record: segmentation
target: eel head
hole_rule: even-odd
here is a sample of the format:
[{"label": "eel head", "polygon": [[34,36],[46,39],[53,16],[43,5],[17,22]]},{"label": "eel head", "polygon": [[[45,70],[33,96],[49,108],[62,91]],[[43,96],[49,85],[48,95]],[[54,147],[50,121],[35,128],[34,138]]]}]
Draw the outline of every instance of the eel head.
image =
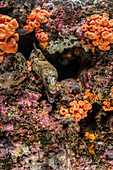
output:
[{"label": "eel head", "polygon": [[55,94],[57,91],[56,85],[57,81],[57,75],[46,74],[44,77],[43,81],[45,82],[43,82],[46,90],[47,96],[48,99],[50,103],[53,103],[55,98]]}]

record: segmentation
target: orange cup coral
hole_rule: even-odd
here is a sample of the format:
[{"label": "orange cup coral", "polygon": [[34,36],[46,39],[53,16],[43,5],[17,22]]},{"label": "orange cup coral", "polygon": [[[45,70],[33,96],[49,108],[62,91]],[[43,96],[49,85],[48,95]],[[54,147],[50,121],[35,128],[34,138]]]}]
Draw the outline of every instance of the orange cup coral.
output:
[{"label": "orange cup coral", "polygon": [[62,107],[60,109],[60,114],[63,115],[67,114],[68,113],[68,109],[66,109]]},{"label": "orange cup coral", "polygon": [[81,118],[81,114],[77,113],[75,116],[75,120],[76,122],[80,121],[82,117]]},{"label": "orange cup coral", "polygon": [[[110,45],[108,44],[113,43],[113,19],[109,20],[109,14],[104,13],[103,16],[98,15],[96,14],[92,15],[89,17],[88,17],[86,22],[82,27],[82,31],[84,31],[84,36],[90,40],[92,40],[92,44],[86,44],[86,45],[89,49],[93,49],[94,50],[97,45],[100,50],[108,50],[110,49]],[[93,48],[91,47],[94,46]]]},{"label": "orange cup coral", "polygon": [[31,71],[31,63],[32,62],[28,61],[27,62],[28,71]]},{"label": "orange cup coral", "polygon": [[88,110],[89,110],[93,107],[92,106],[88,101],[84,100],[85,101],[79,100],[81,101],[76,102],[78,101],[74,101],[70,102],[70,106],[71,106],[69,110],[70,112],[71,114],[72,112],[72,117],[74,118],[76,122],[80,121],[80,120],[85,118],[86,116],[87,118],[87,114]]},{"label": "orange cup coral", "polygon": [[38,41],[43,43],[47,41],[48,39],[48,35],[42,31],[39,27],[40,27],[40,23],[46,23],[47,21],[47,17],[48,19],[51,15],[52,14],[45,10],[40,10],[40,8],[35,8],[37,9],[32,10],[30,15],[29,15],[27,20],[26,21],[27,25],[26,25],[22,28],[25,30],[29,30],[31,33],[35,27],[36,28],[35,31],[35,35]]},{"label": "orange cup coral", "polygon": [[0,59],[0,64],[3,60],[3,56],[1,54]]},{"label": "orange cup coral", "polygon": [[[2,58],[4,53],[16,53],[16,52],[18,48],[18,46],[16,42],[17,41],[19,40],[19,36],[17,32],[16,34],[15,31],[18,27],[18,23],[17,23],[16,19],[12,19],[8,16],[4,15],[0,15],[0,58]],[[0,60],[1,62],[3,61],[1,60]]]},{"label": "orange cup coral", "polygon": [[69,103],[71,107],[68,109],[66,109],[62,107],[60,109],[60,114],[63,115],[64,118],[69,118],[71,115],[75,120],[76,122],[80,121],[80,120],[85,118],[86,116],[87,118],[87,114],[88,110],[92,109],[92,106],[88,101],[84,100],[85,101],[79,100],[78,102],[75,100]]},{"label": "orange cup coral", "polygon": [[104,111],[113,111],[113,108],[112,101],[108,100],[107,101],[103,101],[103,106],[102,107]]},{"label": "orange cup coral", "polygon": [[70,117],[70,113],[69,113],[68,109],[61,107],[60,110],[60,114],[63,115],[64,118],[69,118]]},{"label": "orange cup coral", "polygon": [[45,41],[46,43],[48,39],[48,35],[43,32],[38,33],[40,32],[36,33],[35,35],[38,41],[44,43]]}]

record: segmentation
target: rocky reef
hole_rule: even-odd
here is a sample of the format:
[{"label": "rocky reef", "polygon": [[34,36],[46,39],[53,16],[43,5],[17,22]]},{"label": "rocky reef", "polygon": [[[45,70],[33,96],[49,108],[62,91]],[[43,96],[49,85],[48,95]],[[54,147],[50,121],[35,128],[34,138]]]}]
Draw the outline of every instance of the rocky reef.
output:
[{"label": "rocky reef", "polygon": [[25,169],[36,170],[73,170],[77,169],[84,170],[95,169],[110,170],[113,166],[113,146],[112,142],[113,138],[113,16],[112,12],[113,8],[113,2],[108,0],[82,0],[84,1],[61,0],[19,1],[2,0],[0,3],[0,169],[10,170],[21,170]]}]

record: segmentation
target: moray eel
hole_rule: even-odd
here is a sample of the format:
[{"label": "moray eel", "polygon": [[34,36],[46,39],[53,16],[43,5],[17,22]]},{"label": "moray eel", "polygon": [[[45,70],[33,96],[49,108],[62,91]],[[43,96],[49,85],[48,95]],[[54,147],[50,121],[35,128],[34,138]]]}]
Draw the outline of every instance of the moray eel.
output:
[{"label": "moray eel", "polygon": [[31,53],[30,56],[30,60],[33,72],[34,70],[35,72],[42,80],[43,84],[44,84],[47,95],[48,101],[51,103],[53,103],[55,98],[55,94],[57,90],[56,85],[57,80],[58,78],[58,74],[56,68],[49,62],[48,62],[42,53],[40,49],[36,49],[36,47],[34,43],[34,48]]}]

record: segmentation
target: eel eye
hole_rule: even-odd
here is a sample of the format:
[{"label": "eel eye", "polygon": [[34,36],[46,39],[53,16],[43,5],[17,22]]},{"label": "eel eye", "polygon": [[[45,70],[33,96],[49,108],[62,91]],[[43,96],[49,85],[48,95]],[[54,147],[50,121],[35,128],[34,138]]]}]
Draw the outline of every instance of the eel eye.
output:
[{"label": "eel eye", "polygon": [[46,82],[47,86],[49,84],[49,80],[47,78]]}]

